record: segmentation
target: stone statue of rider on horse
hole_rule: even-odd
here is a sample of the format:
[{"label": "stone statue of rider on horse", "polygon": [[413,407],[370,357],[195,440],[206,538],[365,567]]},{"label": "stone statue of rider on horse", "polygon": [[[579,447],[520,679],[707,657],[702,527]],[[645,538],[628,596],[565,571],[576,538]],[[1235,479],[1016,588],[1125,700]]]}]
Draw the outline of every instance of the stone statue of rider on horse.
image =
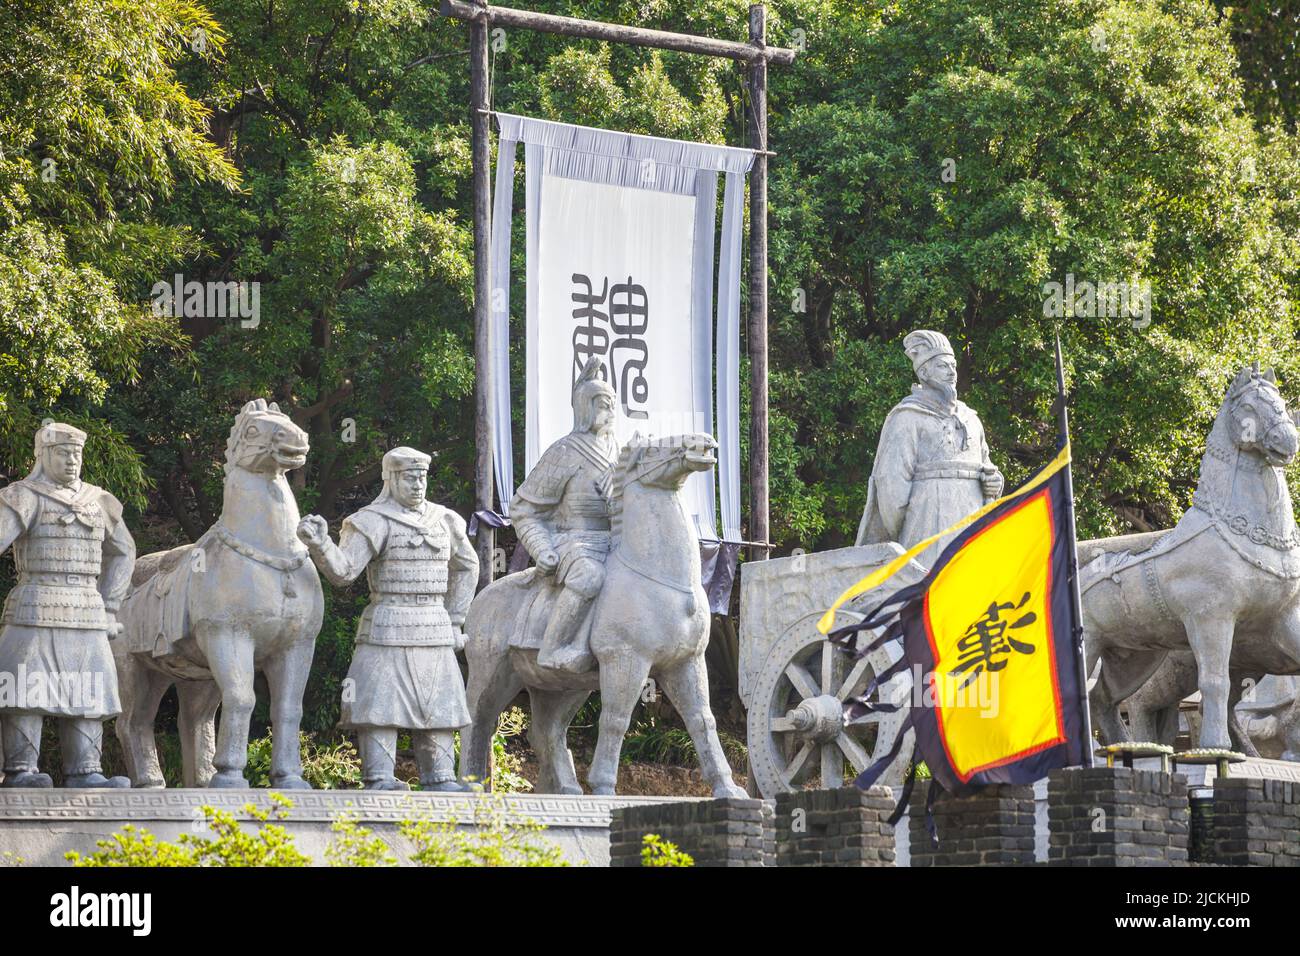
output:
[{"label": "stone statue of rider on horse", "polygon": [[614,444],[615,392],[603,381],[598,359],[584,366],[573,388],[574,429],[546,451],[510,503],[519,538],[537,566],[498,579],[476,595],[465,621],[468,679],[466,693],[472,721],[461,737],[461,775],[466,779],[487,779],[492,735],[501,711],[524,689],[532,701],[529,740],[538,756],[537,792],[582,793],[565,735],[571,721],[593,690],[601,694],[599,736],[586,780],[595,794],[615,794],[623,736],[649,685],[662,690],[680,715],[696,749],[704,779],[718,797],[743,797],[745,791],[735,784],[710,708],[705,652],[709,640],[710,611],[701,580],[698,531],[687,517],[681,494],[690,475],[716,467],[716,442],[710,435],[693,433],[648,439],[635,437],[621,449]]},{"label": "stone statue of rider on horse", "polygon": [[606,558],[610,550],[610,510],[613,470],[619,451],[614,435],[616,393],[601,377],[599,359],[591,358],[573,387],[574,429],[547,449],[511,500],[511,516],[520,541],[544,575],[552,575],[561,589],[555,600],[537,660],[539,666],[578,674],[590,668],[594,662],[588,649],[587,614],[604,581]]}]

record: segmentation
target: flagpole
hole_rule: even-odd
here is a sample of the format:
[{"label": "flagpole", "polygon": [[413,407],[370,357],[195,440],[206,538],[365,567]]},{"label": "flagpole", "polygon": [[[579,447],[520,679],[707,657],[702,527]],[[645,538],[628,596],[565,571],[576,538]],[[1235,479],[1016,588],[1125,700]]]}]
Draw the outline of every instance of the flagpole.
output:
[{"label": "flagpole", "polygon": [[[1084,732],[1083,767],[1093,766],[1093,739],[1087,687],[1088,676],[1082,630],[1082,614],[1078,575],[1077,542],[1072,474],[1072,464],[1066,464],[1064,478],[1068,492],[1065,504],[1068,523],[1069,539],[1067,545],[1068,576],[1074,623],[1072,636],[1076,653]],[[1062,354],[1058,330],[1054,332],[1056,369],[1058,392],[1057,396],[1059,439],[1062,448],[1069,440],[1069,425]]]}]

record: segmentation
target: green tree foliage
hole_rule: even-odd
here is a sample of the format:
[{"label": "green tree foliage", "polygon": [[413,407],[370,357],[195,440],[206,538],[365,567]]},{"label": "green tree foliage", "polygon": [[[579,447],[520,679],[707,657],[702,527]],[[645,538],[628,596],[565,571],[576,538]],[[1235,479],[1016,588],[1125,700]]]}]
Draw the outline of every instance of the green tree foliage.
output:
[{"label": "green tree foliage", "polygon": [[[1074,317],[1061,322],[1072,383],[1081,532],[1086,535],[1168,526],[1189,498],[1202,443],[1232,371],[1254,357],[1296,371],[1294,140],[1263,142],[1245,111],[1227,32],[1208,3],[1012,0],[913,0],[854,13],[830,5],[808,28],[807,55],[775,81],[773,217],[773,515],[778,535],[807,548],[841,544],[853,533],[883,416],[911,381],[899,338],[912,327],[938,327],[955,341],[965,396],[983,414],[995,457],[1014,482],[1047,459],[1053,436],[1051,322],[1044,317],[1044,282],[1149,281],[1154,299],[1150,326],[1138,329],[1128,317]],[[806,312],[793,309],[799,288],[806,294]]]},{"label": "green tree foliage", "polygon": [[133,286],[194,247],[193,233],[169,223],[162,209],[182,185],[199,181],[223,191],[235,185],[236,172],[218,147],[204,133],[209,110],[180,81],[176,72],[184,60],[218,58],[226,37],[204,8],[181,0],[27,0],[0,8],[0,313],[0,466],[10,473],[30,462],[32,430],[54,409],[94,433],[87,469],[139,507],[149,480],[122,434],[89,413],[104,399],[110,384],[139,381],[143,352],[179,342],[176,328],[141,305]]},{"label": "green tree foliage", "polygon": [[430,19],[431,5],[403,0],[275,4],[220,0],[209,7],[233,40],[222,62],[194,66],[189,85],[212,107],[211,136],[231,154],[247,187],[239,195],[192,189],[171,213],[202,236],[201,247],[185,267],[186,280],[258,282],[261,308],[256,326],[209,315],[181,319],[193,345],[187,356],[161,355],[151,371],[155,385],[147,394],[125,396],[116,409],[144,446],[170,508],[191,538],[214,521],[220,505],[219,455],[233,414],[247,397],[272,396],[307,430],[313,447],[307,468],[292,475],[302,505],[330,516],[374,490],[381,454],[395,444],[413,444],[436,454],[430,495],[462,506],[473,450],[462,438],[472,431],[472,339],[468,317],[471,280],[468,227],[456,212],[468,195],[463,63],[426,58],[431,43],[444,54],[457,51],[455,25]]},{"label": "green tree foliage", "polygon": [[[1168,525],[1189,499],[1203,438],[1232,370],[1255,357],[1279,367],[1285,391],[1295,382],[1300,193],[1300,144],[1294,130],[1294,20],[1288,6],[1240,4],[1226,14],[1208,0],[773,0],[768,42],[802,48],[794,66],[770,68],[772,519],[778,544],[812,551],[846,544],[856,526],[882,420],[912,379],[899,340],[918,325],[943,329],[958,347],[963,394],[984,416],[995,458],[1014,483],[1047,458],[1052,441],[1050,333],[1061,325],[1073,394],[1079,516],[1085,536]],[[26,467],[34,424],[53,413],[91,430],[86,475],[142,507],[152,487],[150,519],[133,524],[143,552],[201,534],[220,513],[222,453],[233,415],[248,398],[275,398],[309,432],[313,454],[293,479],[301,506],[337,519],[376,493],[382,452],[409,443],[434,454],[429,496],[467,513],[473,502],[473,366],[467,25],[438,17],[436,0],[70,0],[29,0],[0,9],[0,465],[9,479]],[[728,61],[509,30],[492,38],[493,108],[651,134],[741,145],[747,143],[745,68]],[[748,0],[541,0],[535,9],[743,41]],[[303,729],[330,733],[365,588],[330,589]],[[1149,282],[1153,321],[1142,329],[1125,317],[1046,319],[1044,283],[1075,280]],[[187,281],[258,282],[260,311],[254,323],[203,315],[157,316],[150,307],[154,285],[180,272]],[[513,337],[522,343],[524,224],[516,215]],[[522,447],[523,348],[513,354],[516,447]]]},{"label": "green tree foliage", "polygon": [[1227,20],[1240,63],[1240,73],[1245,83],[1246,99],[1264,127],[1277,120],[1293,131],[1300,117],[1300,4],[1293,0],[1218,0],[1217,4]]}]

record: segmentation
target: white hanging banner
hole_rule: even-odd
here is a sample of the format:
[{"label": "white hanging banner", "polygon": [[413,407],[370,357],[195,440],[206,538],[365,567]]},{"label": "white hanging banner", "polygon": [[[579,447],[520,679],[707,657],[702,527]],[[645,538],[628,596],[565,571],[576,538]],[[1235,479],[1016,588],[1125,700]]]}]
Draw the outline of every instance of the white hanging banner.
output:
[{"label": "white hanging banner", "polygon": [[[498,114],[501,132],[493,238],[493,277],[509,276],[509,192],[513,187],[513,154],[517,141],[526,143],[527,217],[527,392],[525,467],[530,470],[547,447],[572,429],[571,389],[578,373],[592,355],[603,363],[605,377],[617,393],[617,436],[621,445],[637,434],[650,439],[697,432],[717,434],[721,447],[725,537],[739,535],[739,492],[738,429],[738,379],[725,372],[717,385],[729,391],[718,399],[726,435],[715,432],[713,373],[713,293],[718,173],[728,173],[722,282],[737,285],[743,173],[752,165],[752,151],[641,136]],[[495,403],[497,476],[503,511],[513,490],[510,443],[508,385],[499,381]],[[685,492],[701,538],[717,538],[714,473],[692,474]],[[718,297],[719,354],[738,356],[739,288]],[[508,368],[508,281],[494,277],[494,368]]]},{"label": "white hanging banner", "polygon": [[591,356],[603,363],[606,379],[617,394],[617,436],[620,447],[637,434],[656,437],[710,430],[707,411],[711,396],[696,394],[694,376],[699,359],[709,364],[709,355],[697,356],[692,339],[692,281],[695,205],[692,197],[591,183],[554,176],[544,179],[540,196],[536,337],[528,343],[536,352],[536,444],[528,442],[528,461],[572,429],[571,387]]}]

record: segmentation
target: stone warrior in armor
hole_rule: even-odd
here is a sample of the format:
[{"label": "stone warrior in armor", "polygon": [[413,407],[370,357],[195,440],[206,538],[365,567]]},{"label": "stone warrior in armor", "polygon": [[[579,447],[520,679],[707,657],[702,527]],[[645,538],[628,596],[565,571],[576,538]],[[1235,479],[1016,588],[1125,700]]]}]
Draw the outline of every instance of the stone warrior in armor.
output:
[{"label": "stone warrior in armor", "polygon": [[511,519],[521,542],[543,575],[552,575],[560,588],[537,658],[538,665],[579,674],[595,663],[589,651],[584,618],[604,582],[606,556],[610,549],[610,510],[613,468],[619,455],[614,435],[616,394],[600,377],[600,361],[593,357],[583,369],[572,391],[574,430],[548,447],[511,500]]},{"label": "stone warrior in armor", "polygon": [[364,782],[367,789],[407,789],[394,775],[398,731],[410,730],[424,790],[453,791],[469,789],[456,779],[452,732],[469,724],[470,717],[456,651],[464,646],[463,623],[475,591],[479,565],[463,519],[450,510],[425,499],[430,456],[411,448],[397,447],[383,456],[383,490],[372,503],[344,520],[338,546],[329,540],[327,522],[315,514],[302,519],[298,532],[322,574],[335,586],[347,586],[365,570],[370,588],[370,602],[359,620],[354,654],[345,684],[341,725],[358,730]]},{"label": "stone warrior in armor", "polygon": [[34,469],[27,478],[0,489],[0,553],[12,544],[18,580],[4,604],[0,637],[0,722],[3,726],[5,787],[50,787],[53,779],[37,769],[44,717],[58,719],[65,785],[69,787],[130,787],[127,777],[104,778],[101,765],[103,721],[121,713],[116,671],[108,640],[120,631],[115,615],[129,587],[135,559],[135,545],[123,520],[121,503],[109,492],[80,480],[85,433],[66,424],[50,423],[36,432]]}]

